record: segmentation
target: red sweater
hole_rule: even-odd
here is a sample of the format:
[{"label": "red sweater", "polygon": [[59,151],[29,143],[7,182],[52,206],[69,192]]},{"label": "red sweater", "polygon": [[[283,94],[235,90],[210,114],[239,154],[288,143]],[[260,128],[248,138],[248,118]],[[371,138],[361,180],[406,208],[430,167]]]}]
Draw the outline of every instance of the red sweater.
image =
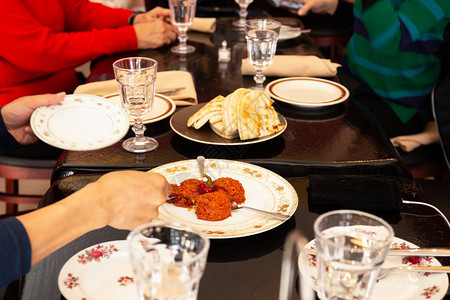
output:
[{"label": "red sweater", "polygon": [[46,93],[54,93],[64,91],[71,93],[78,84],[75,72],[75,68],[102,55],[137,49],[137,38],[133,27],[126,24],[133,11],[122,9],[115,9],[85,0],[0,0],[0,106],[22,96]]}]

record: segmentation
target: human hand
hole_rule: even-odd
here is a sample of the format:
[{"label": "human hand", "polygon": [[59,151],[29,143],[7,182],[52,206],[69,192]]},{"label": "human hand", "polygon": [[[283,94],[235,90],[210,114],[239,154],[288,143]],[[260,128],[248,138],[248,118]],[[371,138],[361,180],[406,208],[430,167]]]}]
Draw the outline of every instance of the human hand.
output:
[{"label": "human hand", "polygon": [[36,142],[38,139],[34,134],[29,124],[31,115],[36,108],[40,106],[56,104],[62,101],[66,94],[63,92],[56,94],[47,94],[32,96],[28,96],[20,98],[4,106],[1,110],[2,117],[8,131],[19,143],[24,145]]},{"label": "human hand", "polygon": [[85,193],[83,198],[89,199],[89,205],[98,209],[95,216],[101,220],[103,225],[109,225],[116,228],[123,229],[132,229],[141,224],[148,222],[158,216],[158,207],[164,203],[166,198],[170,193],[171,186],[163,176],[152,172],[130,171],[120,171],[118,172],[112,172],[104,175],[94,183],[90,184],[80,191]]},{"label": "human hand", "polygon": [[335,12],[337,8],[338,4],[338,0],[303,0],[304,4],[297,12],[298,16],[303,16],[307,15],[310,11],[314,13],[323,14],[327,13],[331,15],[333,15]]},{"label": "human hand", "polygon": [[172,23],[171,22],[170,10],[165,8],[160,7],[156,7],[150,11],[146,12],[147,13],[140,14],[135,17],[133,25],[141,23],[150,22],[154,19],[160,19],[168,23]]},{"label": "human hand", "polygon": [[152,49],[160,47],[171,44],[177,37],[178,33],[176,27],[160,19],[152,19],[152,21],[138,24],[134,25],[135,30],[138,42],[138,49]]}]

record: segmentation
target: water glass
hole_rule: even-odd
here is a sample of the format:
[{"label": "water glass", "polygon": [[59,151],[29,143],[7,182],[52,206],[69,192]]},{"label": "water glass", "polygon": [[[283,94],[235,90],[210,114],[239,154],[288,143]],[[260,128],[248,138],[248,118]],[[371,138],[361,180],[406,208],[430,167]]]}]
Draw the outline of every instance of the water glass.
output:
[{"label": "water glass", "polygon": [[195,47],[187,44],[187,38],[188,40],[187,32],[188,28],[192,25],[193,20],[195,16],[196,6],[196,0],[169,0],[169,6],[171,14],[171,21],[174,26],[176,26],[179,32],[178,41],[179,39],[179,45],[171,47],[171,52],[179,54],[184,54],[191,53],[195,51]]},{"label": "water glass", "polygon": [[133,230],[129,235],[127,239],[130,251],[130,256],[140,299],[169,300],[196,300],[198,292],[199,284],[205,268],[210,242],[204,232],[180,223],[165,221],[154,221],[140,226]]},{"label": "water glass", "polygon": [[239,14],[239,19],[233,22],[232,25],[236,27],[244,29],[245,27],[246,22],[248,13],[248,6],[254,1],[252,0],[235,0],[235,1],[239,6],[240,7]]},{"label": "water glass", "polygon": [[392,227],[384,220],[368,213],[352,210],[338,210],[323,214],[315,221],[314,226],[318,266],[318,295],[320,299],[360,299],[368,299],[375,283],[381,266],[391,245],[394,235]]},{"label": "water glass", "polygon": [[276,49],[281,23],[277,21],[268,19],[254,19],[246,22],[246,31],[245,35],[247,42],[247,51],[249,63],[253,65],[256,70],[256,74],[254,77],[257,89],[264,89],[263,84],[266,78],[263,73],[263,72],[268,66],[272,64]]},{"label": "water glass", "polygon": [[123,142],[123,148],[129,152],[138,153],[142,153],[151,151],[157,148],[158,142],[152,138],[144,136],[146,128],[143,124],[143,116],[147,114],[153,106],[157,69],[157,62],[153,59],[142,57],[131,57],[114,61],[113,66],[116,80],[118,84],[120,98],[123,106],[128,112],[130,116],[134,118],[134,124],[132,129],[136,136],[128,139]]}]

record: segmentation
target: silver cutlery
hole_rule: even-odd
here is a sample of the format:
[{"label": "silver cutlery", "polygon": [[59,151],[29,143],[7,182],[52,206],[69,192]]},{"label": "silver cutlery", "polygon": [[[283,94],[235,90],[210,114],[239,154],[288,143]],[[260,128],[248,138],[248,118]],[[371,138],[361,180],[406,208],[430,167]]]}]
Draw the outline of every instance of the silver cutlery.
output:
[{"label": "silver cutlery", "polygon": [[430,273],[449,273],[450,271],[450,267],[448,266],[395,266],[397,267],[393,267],[381,268],[381,269],[377,277],[378,280],[383,278],[389,274],[396,271],[420,271]]},{"label": "silver cutlery", "polygon": [[255,212],[271,217],[279,219],[284,221],[289,219],[290,217],[289,215],[285,215],[283,214],[270,212],[263,210],[250,207],[246,206],[239,206],[235,201],[231,201],[232,205],[235,210],[240,209],[246,209]]},{"label": "silver cutlery", "polygon": [[[178,87],[176,88],[164,89],[156,90],[156,91],[157,94],[161,94],[166,96],[170,96],[175,94],[187,88],[183,87]],[[105,98],[109,98],[120,95],[119,94],[118,91],[117,93],[113,93],[105,95],[101,96]]]},{"label": "silver cutlery", "polygon": [[[390,249],[387,255],[392,256],[426,256],[441,257],[445,257],[450,256],[450,248],[412,248],[410,249]],[[317,250],[313,249],[304,249],[303,252],[304,250],[306,254],[315,255]]]}]

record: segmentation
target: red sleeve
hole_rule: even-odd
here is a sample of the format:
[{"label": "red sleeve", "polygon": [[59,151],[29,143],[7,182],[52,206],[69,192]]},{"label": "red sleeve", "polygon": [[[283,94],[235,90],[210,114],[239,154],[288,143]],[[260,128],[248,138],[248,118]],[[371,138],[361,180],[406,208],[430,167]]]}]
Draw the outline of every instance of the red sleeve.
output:
[{"label": "red sleeve", "polygon": [[67,31],[81,31],[94,29],[115,28],[128,25],[128,20],[130,16],[134,11],[118,8],[112,8],[99,3],[91,2],[87,0],[59,0],[63,9],[66,17]]},{"label": "red sleeve", "polygon": [[[96,23],[97,29],[73,32],[58,31],[40,23],[29,13],[27,8],[23,6],[21,1],[13,0],[0,0],[0,46],[0,57],[21,68],[29,71],[46,72],[51,73],[66,69],[73,68],[102,55],[137,49],[137,40],[135,32],[132,26],[126,26],[118,28],[98,28],[105,25],[122,25],[130,11],[119,10],[113,14],[111,9],[97,5],[93,6],[92,12],[86,12],[79,18],[75,16],[84,10],[76,12],[77,4],[85,8],[92,7],[83,0],[67,0],[68,5],[73,2],[73,11],[68,15],[63,14],[60,6],[58,10],[50,4],[47,5],[49,18],[60,18],[64,27],[83,27]],[[75,20],[80,20],[79,25],[75,25]]]}]

